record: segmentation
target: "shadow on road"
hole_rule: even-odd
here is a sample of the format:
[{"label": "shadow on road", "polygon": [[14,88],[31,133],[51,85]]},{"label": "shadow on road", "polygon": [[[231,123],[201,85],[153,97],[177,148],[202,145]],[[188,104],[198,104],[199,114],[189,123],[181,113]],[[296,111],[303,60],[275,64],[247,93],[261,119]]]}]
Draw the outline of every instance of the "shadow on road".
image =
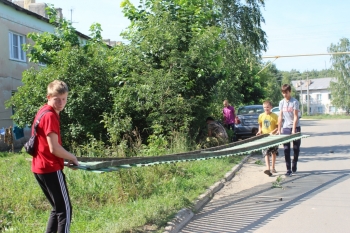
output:
[{"label": "shadow on road", "polygon": [[[327,155],[326,157],[330,159],[335,156],[335,155],[340,153],[344,154],[349,153],[350,149],[349,145],[339,145],[335,146],[324,146],[305,148],[301,147],[300,151],[300,155],[313,156],[317,156],[312,158],[315,159],[317,159],[319,154],[323,158]],[[283,147],[282,150],[280,154],[284,155],[283,154]]]},{"label": "shadow on road", "polygon": [[283,189],[279,188],[272,188],[272,184],[265,184],[248,189],[235,194],[229,195],[218,200],[213,200],[201,210],[181,232],[185,233],[194,232],[215,232],[219,233],[226,232],[252,232],[266,224],[285,212],[304,201],[329,188],[349,178],[350,170],[336,170],[332,171],[320,170],[309,172],[301,172],[292,177],[288,177],[285,181],[281,183]]},{"label": "shadow on road", "polygon": [[301,127],[306,126],[319,126],[321,124],[320,120],[302,120],[301,119],[300,124]]}]

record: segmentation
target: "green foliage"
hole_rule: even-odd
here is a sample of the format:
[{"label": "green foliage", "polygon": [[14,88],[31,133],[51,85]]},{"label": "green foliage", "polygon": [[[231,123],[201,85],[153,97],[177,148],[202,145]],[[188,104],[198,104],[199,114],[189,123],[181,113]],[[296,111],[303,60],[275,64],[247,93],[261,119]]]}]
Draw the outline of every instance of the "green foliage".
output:
[{"label": "green foliage", "polygon": [[282,98],[281,91],[280,92],[281,86],[282,75],[281,73],[276,67],[275,65],[271,65],[268,67],[260,74],[259,75],[263,81],[262,84],[265,95],[264,97],[272,102],[273,106],[278,106],[279,102]]},{"label": "green foliage", "polygon": [[335,77],[336,73],[335,70],[331,69],[315,70],[301,72],[294,69],[290,70],[292,71],[279,71],[281,72],[283,76],[282,83],[291,83],[292,80],[300,80],[313,79],[329,77]]},{"label": "green foliage", "polygon": [[10,210],[6,211],[0,210],[0,232],[11,231],[13,230],[12,226],[13,222],[12,222],[13,220],[14,212]]},{"label": "green foliage", "polygon": [[[156,229],[160,230],[172,216],[184,207],[191,208],[194,200],[210,186],[222,178],[225,173],[241,160],[241,156],[229,158],[190,162],[139,168],[125,169],[115,172],[100,174],[79,170],[64,169],[73,207],[73,218],[71,228],[71,232],[130,232],[139,227],[150,223],[155,225]],[[0,230],[10,229],[14,232],[44,232],[51,206],[46,199],[30,170],[30,161],[27,161],[28,155],[10,153],[0,159]]]},{"label": "green foliage", "polygon": [[328,120],[345,119],[350,119],[350,116],[347,114],[321,114],[317,115],[313,115],[307,116],[308,115],[303,116],[303,119],[321,120]]},{"label": "green foliage", "polygon": [[24,72],[22,80],[24,85],[18,88],[18,92],[6,103],[7,107],[14,106],[16,111],[12,118],[19,126],[31,125],[38,108],[47,102],[46,97],[46,88],[49,82],[58,79],[66,82],[70,89],[68,102],[65,109],[61,114],[61,134],[65,145],[78,144],[82,144],[92,139],[87,135],[92,135],[97,138],[99,137],[103,142],[107,142],[107,132],[102,122],[104,112],[111,112],[113,104],[109,89],[115,85],[114,78],[112,51],[101,41],[100,31],[101,29],[97,23],[92,29],[92,34],[95,35],[86,46],[80,46],[74,38],[77,38],[76,31],[64,20],[60,20],[57,30],[59,32],[59,36],[47,33],[39,34],[32,38],[36,44],[33,47],[33,51],[39,51],[39,47],[54,52],[49,57],[51,61],[45,60],[47,53],[34,53],[35,59],[42,62],[47,62],[47,66],[38,70],[33,68]]},{"label": "green foliage", "polygon": [[256,159],[255,164],[260,165],[264,165],[261,160],[257,160]]},{"label": "green foliage", "polygon": [[[57,79],[67,82],[70,89],[69,100],[65,110],[61,115],[61,123],[64,145],[73,145],[84,153],[85,143],[89,143],[86,148],[94,148],[97,137],[106,148],[125,156],[130,156],[142,150],[147,154],[162,153],[162,148],[167,151],[172,132],[181,132],[193,139],[198,135],[206,117],[210,114],[220,113],[222,99],[234,100],[234,105],[260,103],[265,94],[262,77],[254,75],[261,69],[257,56],[266,46],[265,33],[260,29],[260,24],[263,20],[260,9],[264,2],[256,0],[244,2],[239,1],[218,1],[196,0],[192,1],[172,0],[168,1],[146,0],[141,2],[141,6],[135,7],[128,1],[122,2],[124,15],[131,20],[131,26],[123,34],[124,38],[130,40],[129,44],[109,48],[103,43],[101,34],[102,28],[98,23],[91,26],[91,38],[85,46],[80,46],[78,38],[72,25],[64,19],[58,20],[52,7],[48,9],[51,22],[57,26],[55,34],[45,33],[31,35],[35,45],[27,45],[32,61],[45,62],[48,66],[39,70],[30,70],[25,72],[23,81],[24,85],[6,105],[15,106],[17,111],[12,119],[20,125],[30,124],[36,111],[45,101],[45,88],[50,81]],[[132,142],[138,142],[135,147]],[[139,142],[147,144],[142,146]]]},{"label": "green foliage", "polygon": [[[114,106],[115,111],[112,115],[117,118],[132,117],[132,125],[145,130],[141,133],[145,138],[148,134],[154,141],[164,140],[173,130],[183,132],[188,131],[190,135],[194,136],[203,123],[202,119],[211,114],[218,108],[217,103],[221,104],[223,99],[228,97],[233,98],[239,103],[251,103],[261,99],[263,95],[259,77],[253,77],[258,65],[254,54],[264,49],[265,39],[264,34],[260,28],[261,17],[258,2],[251,1],[245,5],[237,1],[231,10],[222,7],[231,3],[208,1],[164,1],[149,0],[141,2],[140,7],[135,7],[128,0],[122,3],[124,15],[131,20],[131,25],[128,30],[123,33],[124,38],[130,40],[130,44],[119,51],[124,54],[119,62],[123,67],[117,68],[119,73],[117,79],[123,86],[115,87],[112,91],[115,97]],[[159,125],[163,128],[162,135],[154,133],[154,125]]]},{"label": "green foliage", "polygon": [[272,184],[272,188],[279,188],[284,189],[282,186],[281,181],[282,183],[283,179],[281,175],[280,175],[276,177],[276,182],[275,180]]},{"label": "green foliage", "polygon": [[244,49],[249,51],[252,54],[260,53],[262,50],[266,50],[267,41],[265,32],[261,28],[261,23],[265,21],[261,14],[260,7],[264,6],[264,0],[251,0],[247,1],[231,0],[218,0],[218,7],[222,16],[220,22],[223,28],[223,37],[229,38],[230,46],[232,48],[237,48],[238,44],[242,44]]},{"label": "green foliage", "polygon": [[165,154],[165,151],[167,151],[168,145],[168,141],[166,137],[163,132],[163,128],[162,126],[158,124],[155,124],[152,126],[153,134],[148,137],[148,149],[144,150],[145,154],[148,155],[152,155],[150,156]]},{"label": "green foliage", "polygon": [[108,56],[109,50],[102,47],[96,44],[86,48],[76,47],[67,47],[57,53],[56,57],[52,64],[41,70],[36,70],[32,69],[24,72],[22,81],[24,85],[18,88],[18,92],[7,102],[7,106],[15,105],[16,111],[13,118],[17,124],[22,126],[26,124],[31,125],[34,116],[39,107],[43,105],[46,101],[46,88],[48,83],[56,79],[64,81],[67,83],[70,89],[68,102],[65,109],[61,114],[61,126],[63,138],[66,144],[72,141],[79,144],[87,140],[87,135],[101,136],[104,141],[107,137],[106,130],[101,122],[103,118],[102,116],[104,112],[110,112],[112,105],[112,100],[109,92],[110,87],[114,85],[113,75],[110,70],[111,65],[109,60],[104,58]]},{"label": "green foliage", "polygon": [[55,33],[44,32],[42,33],[29,33],[27,36],[35,42],[35,45],[27,44],[24,47],[25,51],[31,52],[28,55],[29,61],[36,63],[40,62],[48,65],[52,63],[56,57],[58,52],[64,48],[68,46],[79,46],[80,42],[74,27],[71,24],[71,23],[64,19],[58,19],[56,10],[52,5],[46,8],[46,12],[48,15],[50,23],[54,25],[59,25],[56,28]]},{"label": "green foliage", "polygon": [[[350,112],[350,54],[345,54],[341,55],[332,55],[331,59],[334,71],[336,72],[336,81],[331,81],[330,86],[331,91],[332,95],[332,104],[337,107],[342,108],[349,114]],[[329,52],[346,52],[350,51],[350,41],[346,38],[342,38],[338,44],[333,44],[328,48]]]}]

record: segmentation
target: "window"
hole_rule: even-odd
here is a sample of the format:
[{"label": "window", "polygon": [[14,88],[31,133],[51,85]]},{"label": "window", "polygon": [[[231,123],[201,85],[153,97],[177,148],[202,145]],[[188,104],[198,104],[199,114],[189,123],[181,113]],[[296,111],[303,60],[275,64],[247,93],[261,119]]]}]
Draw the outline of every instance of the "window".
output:
[{"label": "window", "polygon": [[323,113],[323,108],[324,107],[320,106],[318,107],[317,108],[317,112],[319,113]]},{"label": "window", "polygon": [[25,44],[25,36],[13,33],[14,32],[9,32],[9,43],[10,55],[10,59],[21,61],[26,61],[26,55],[22,48],[22,45]]},{"label": "window", "polygon": [[332,99],[332,95],[330,94],[328,94],[328,99],[331,100]]},{"label": "window", "polygon": [[250,114],[263,113],[264,111],[263,106],[261,105],[257,106],[247,106],[241,107],[238,109],[238,113],[237,114],[239,115]]},{"label": "window", "polygon": [[322,94],[317,94],[317,100],[320,101],[322,100]]},{"label": "window", "polygon": [[335,113],[336,112],[336,108],[334,106],[330,106],[329,109],[330,114],[331,113]]}]

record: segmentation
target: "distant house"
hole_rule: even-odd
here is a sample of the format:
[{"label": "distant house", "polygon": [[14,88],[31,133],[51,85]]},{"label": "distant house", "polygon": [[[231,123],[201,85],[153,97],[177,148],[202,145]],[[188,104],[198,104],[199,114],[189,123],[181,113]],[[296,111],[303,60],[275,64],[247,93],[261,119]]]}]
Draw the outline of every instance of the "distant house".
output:
[{"label": "distant house", "polygon": [[309,101],[309,111],[310,115],[321,114],[332,114],[343,113],[344,111],[333,106],[331,101],[332,99],[332,95],[330,89],[330,82],[335,80],[335,78],[329,77],[328,78],[324,78],[304,80],[292,81],[292,84],[297,92],[299,93],[300,99],[300,103],[305,111],[303,114],[307,114],[307,105]]},{"label": "distant house", "polygon": [[[26,34],[33,32],[54,32],[54,26],[50,24],[45,12],[46,4],[42,3],[35,3],[35,0],[14,1],[14,2],[7,0],[0,0],[0,130],[4,128],[14,127],[14,123],[11,118],[14,110],[5,108],[5,101],[11,98],[14,92],[16,92],[18,87],[22,85],[22,72],[30,68],[39,66],[39,64],[30,63],[27,58],[25,53],[22,49],[22,44],[30,42]],[[79,32],[77,32],[80,39],[83,42],[89,39],[89,37]],[[15,147],[22,146],[25,139],[23,138],[20,140],[15,140]],[[58,16],[62,17],[61,9],[57,8]],[[4,148],[3,140],[0,140],[0,149]],[[25,132],[26,138],[28,138],[29,132]]]}]

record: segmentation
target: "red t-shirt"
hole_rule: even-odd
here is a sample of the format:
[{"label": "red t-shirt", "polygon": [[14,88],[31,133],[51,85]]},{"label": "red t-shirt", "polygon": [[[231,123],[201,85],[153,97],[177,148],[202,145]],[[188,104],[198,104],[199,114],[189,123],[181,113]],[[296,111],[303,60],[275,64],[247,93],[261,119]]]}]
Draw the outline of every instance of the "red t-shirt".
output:
[{"label": "red t-shirt", "polygon": [[60,131],[59,120],[59,116],[52,107],[46,104],[38,111],[34,120],[32,127],[32,135],[34,130],[34,123],[39,116],[46,110],[51,110],[45,113],[42,117],[38,126],[36,130],[37,136],[34,145],[34,153],[32,161],[32,172],[42,174],[54,172],[60,170],[64,169],[64,159],[58,157],[51,153],[49,147],[47,140],[48,133],[56,133],[58,136],[58,143],[62,146]]}]

